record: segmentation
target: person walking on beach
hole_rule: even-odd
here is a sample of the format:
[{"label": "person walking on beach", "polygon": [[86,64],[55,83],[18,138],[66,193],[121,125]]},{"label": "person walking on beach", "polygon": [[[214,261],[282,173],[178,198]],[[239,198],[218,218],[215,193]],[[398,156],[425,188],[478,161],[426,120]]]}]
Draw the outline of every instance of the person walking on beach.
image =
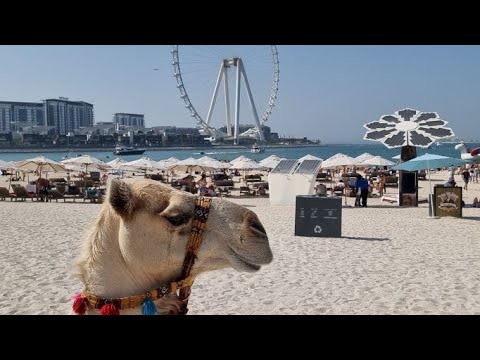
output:
[{"label": "person walking on beach", "polygon": [[463,188],[466,190],[468,190],[468,184],[470,177],[470,173],[468,169],[466,168],[465,168],[462,173],[463,178],[465,185]]}]

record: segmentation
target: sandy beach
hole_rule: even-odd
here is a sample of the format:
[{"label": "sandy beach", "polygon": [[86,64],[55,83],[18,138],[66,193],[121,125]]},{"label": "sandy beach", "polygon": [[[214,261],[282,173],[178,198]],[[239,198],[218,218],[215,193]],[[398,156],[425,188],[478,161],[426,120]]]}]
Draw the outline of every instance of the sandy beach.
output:
[{"label": "sandy beach", "polygon": [[[463,208],[463,218],[444,217],[437,219],[428,219],[428,204],[405,208],[382,201],[378,197],[369,199],[367,208],[353,207],[354,198],[348,198],[348,206],[343,208],[342,238],[318,238],[294,236],[295,206],[271,206],[268,198],[230,198],[258,214],[269,236],[275,261],[255,273],[238,273],[231,269],[204,274],[197,279],[193,287],[189,305],[191,315],[202,314],[480,314],[480,245],[478,233],[480,208]],[[13,202],[0,200],[0,270],[2,274],[0,285],[0,314],[69,314],[73,296],[83,285],[71,276],[73,260],[78,254],[85,232],[95,219],[101,205],[81,202]],[[469,190],[463,192],[465,202],[470,205],[475,197],[480,197],[480,184],[469,184]],[[432,174],[433,183],[444,183],[448,177],[447,171]],[[420,181],[420,196],[427,196],[429,189],[428,181]],[[461,175],[456,175],[457,184],[462,187]],[[397,189],[389,187],[387,193],[395,193]],[[0,186],[9,186],[2,177]]]}]

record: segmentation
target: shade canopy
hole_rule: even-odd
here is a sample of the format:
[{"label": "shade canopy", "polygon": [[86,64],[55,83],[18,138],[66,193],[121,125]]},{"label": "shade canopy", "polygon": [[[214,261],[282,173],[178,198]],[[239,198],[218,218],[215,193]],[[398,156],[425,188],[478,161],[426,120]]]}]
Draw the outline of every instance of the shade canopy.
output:
[{"label": "shade canopy", "polygon": [[416,110],[407,108],[395,112],[394,114],[382,115],[379,120],[365,124],[364,127],[368,130],[364,136],[363,140],[379,141],[389,148],[393,148],[405,146],[417,146],[423,148],[427,148],[434,142],[439,139],[448,138],[454,136],[452,129],[445,126],[448,122],[441,119],[436,112],[423,112]]},{"label": "shade canopy", "polygon": [[395,170],[414,171],[426,169],[441,168],[452,166],[456,166],[463,165],[467,163],[466,161],[461,159],[448,157],[440,155],[426,153],[426,154],[420,156],[393,167],[391,168]]}]

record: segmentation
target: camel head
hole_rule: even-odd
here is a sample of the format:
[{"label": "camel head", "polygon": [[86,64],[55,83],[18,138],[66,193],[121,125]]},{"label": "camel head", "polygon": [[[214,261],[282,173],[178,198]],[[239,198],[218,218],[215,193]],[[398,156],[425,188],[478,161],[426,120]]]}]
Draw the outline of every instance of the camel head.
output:
[{"label": "camel head", "polygon": [[[78,274],[88,291],[103,297],[124,297],[146,292],[179,279],[186,252],[186,246],[191,233],[195,204],[195,196],[151,180],[114,179],[110,182],[106,198],[96,222],[85,241],[83,251],[77,262]],[[208,219],[201,244],[191,274],[194,278],[201,273],[230,267],[238,271],[254,272],[272,261],[273,257],[266,232],[256,214],[244,207],[220,198],[213,198]]]}]

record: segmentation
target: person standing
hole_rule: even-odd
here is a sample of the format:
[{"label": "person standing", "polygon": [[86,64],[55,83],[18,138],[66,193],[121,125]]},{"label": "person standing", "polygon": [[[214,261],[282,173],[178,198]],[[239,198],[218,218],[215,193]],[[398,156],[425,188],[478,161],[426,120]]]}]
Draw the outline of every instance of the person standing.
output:
[{"label": "person standing", "polygon": [[369,184],[367,180],[365,179],[359,174],[357,177],[356,185],[357,193],[360,191],[361,205],[363,207],[367,207],[367,203],[368,193]]},{"label": "person standing", "polygon": [[377,186],[377,189],[379,193],[379,196],[383,196],[383,195],[385,191],[385,183],[386,181],[384,173],[380,174]]},{"label": "person standing", "polygon": [[466,168],[465,168],[462,173],[463,178],[465,185],[463,188],[466,190],[468,190],[468,184],[470,177],[470,173],[468,169]]},{"label": "person standing", "polygon": [[477,164],[473,169],[473,175],[472,184],[474,180],[478,185],[479,168],[478,170],[479,165]]}]

